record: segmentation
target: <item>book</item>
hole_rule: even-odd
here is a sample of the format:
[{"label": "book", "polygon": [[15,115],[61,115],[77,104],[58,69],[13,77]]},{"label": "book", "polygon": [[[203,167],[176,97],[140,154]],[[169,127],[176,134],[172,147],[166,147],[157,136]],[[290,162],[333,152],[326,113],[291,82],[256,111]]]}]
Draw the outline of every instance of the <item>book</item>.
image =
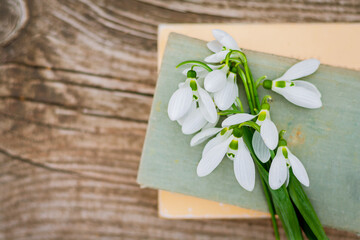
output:
[{"label": "book", "polygon": [[[166,43],[170,32],[175,32],[207,41],[213,40],[211,29],[223,29],[232,33],[232,35],[241,45],[253,50],[276,54],[278,55],[303,59],[314,57],[318,58],[323,64],[328,64],[339,67],[344,66],[348,68],[360,70],[360,64],[360,45],[356,43],[360,42],[360,24],[356,23],[261,23],[254,24],[237,23],[233,24],[161,24],[158,29],[158,68],[160,68],[162,58]],[[167,191],[159,190],[158,199],[158,215],[163,218],[174,219],[235,218],[257,218],[270,217],[267,213],[242,208],[235,206]],[[268,36],[264,42],[264,35]]]},{"label": "book", "polygon": [[[356,231],[360,223],[358,218],[359,214],[358,201],[359,197],[358,184],[359,161],[358,157],[359,145],[355,138],[359,135],[357,119],[360,112],[352,107],[358,104],[356,96],[360,86],[360,73],[356,71],[322,65],[315,74],[307,78],[318,87],[323,94],[324,107],[316,111],[309,111],[290,104],[280,96],[273,93],[272,118],[280,129],[289,129],[289,146],[296,155],[300,158],[307,169],[311,180],[311,186],[305,189],[315,208],[320,218],[325,225],[352,231]],[[259,178],[253,192],[247,192],[238,185],[232,172],[232,162],[225,159],[213,173],[206,177],[200,179],[196,174],[196,167],[201,155],[201,149],[205,144],[191,148],[189,144],[191,137],[183,135],[177,123],[169,120],[167,114],[167,104],[170,97],[184,77],[175,67],[179,62],[190,59],[201,60],[210,53],[203,41],[175,33],[170,35],[168,41],[159,75],[138,175],[138,181],[142,186],[176,192],[256,210],[267,212],[267,207],[261,188]],[[281,75],[285,70],[298,60],[249,50],[244,50],[248,57],[249,63],[255,78],[259,77],[265,74],[271,79]],[[351,124],[342,124],[345,118]],[[338,221],[339,216],[343,217],[342,221]],[[260,94],[265,95],[265,89]]]}]

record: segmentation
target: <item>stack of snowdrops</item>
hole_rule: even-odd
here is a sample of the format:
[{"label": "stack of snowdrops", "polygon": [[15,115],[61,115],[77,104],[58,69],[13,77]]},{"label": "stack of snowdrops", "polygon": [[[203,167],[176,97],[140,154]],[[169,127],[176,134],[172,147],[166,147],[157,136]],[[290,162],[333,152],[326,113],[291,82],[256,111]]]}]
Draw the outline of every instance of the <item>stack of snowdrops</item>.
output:
[{"label": "stack of snowdrops", "polygon": [[[281,95],[290,102],[303,108],[316,109],[322,106],[321,93],[312,83],[298,79],[312,74],[318,69],[320,62],[315,59],[310,59],[299,62],[287,70],[284,74],[273,80],[267,79],[266,75],[255,80],[252,75],[246,55],[231,36],[222,30],[213,30],[214,40],[208,43],[207,47],[214,53],[204,59],[205,62],[191,60],[180,63],[178,67],[185,65],[189,67],[183,71],[185,77],[171,97],[168,106],[168,113],[170,120],[178,122],[184,134],[195,134],[191,140],[190,145],[194,146],[207,141],[197,168],[197,176],[202,177],[207,176],[218,166],[225,156],[233,161],[235,178],[241,186],[248,191],[253,191],[255,184],[255,168],[261,176],[261,182],[271,215],[276,239],[280,239],[275,214],[279,216],[289,239],[303,239],[301,228],[309,239],[327,239],[325,232],[310,202],[302,188],[301,184],[308,187],[310,183],[308,175],[302,163],[290,150],[284,137],[285,130],[279,131],[270,116],[271,95],[266,95],[260,101],[257,90],[260,86]],[[245,91],[250,112],[245,112],[239,97],[239,88],[241,84]],[[220,124],[220,116],[226,117]]]}]

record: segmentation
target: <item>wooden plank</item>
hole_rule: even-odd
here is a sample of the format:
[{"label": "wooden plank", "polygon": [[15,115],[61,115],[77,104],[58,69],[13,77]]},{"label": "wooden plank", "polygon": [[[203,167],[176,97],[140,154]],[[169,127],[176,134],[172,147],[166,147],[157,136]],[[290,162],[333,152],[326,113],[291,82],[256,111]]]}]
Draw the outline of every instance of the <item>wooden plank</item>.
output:
[{"label": "wooden plank", "polygon": [[[1,83],[0,138],[0,239],[28,240],[75,239],[241,239],[273,239],[271,224],[269,220],[245,221],[170,221],[157,218],[157,192],[149,189],[140,189],[136,182],[136,175],[156,80],[156,46],[157,24],[165,22],[237,22],[338,21],[356,22],[360,20],[358,2],[353,0],[335,1],[308,0],[303,2],[231,1],[194,2],[172,1],[132,1],[120,0],[98,1],[82,0],[78,1],[64,0],[35,1],[2,0],[0,6],[0,79]],[[332,239],[357,239],[356,235],[342,231],[326,229]],[[19,6],[25,6],[27,11],[18,10]]]}]

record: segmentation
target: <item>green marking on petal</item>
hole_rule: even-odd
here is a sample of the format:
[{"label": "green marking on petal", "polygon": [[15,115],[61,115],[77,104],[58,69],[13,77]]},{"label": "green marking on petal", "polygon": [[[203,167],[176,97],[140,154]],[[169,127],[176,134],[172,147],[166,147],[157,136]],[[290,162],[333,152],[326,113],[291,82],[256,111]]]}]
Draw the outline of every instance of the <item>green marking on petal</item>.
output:
[{"label": "green marking on petal", "polygon": [[220,135],[223,135],[227,132],[228,128],[223,128],[220,133]]},{"label": "green marking on petal", "polygon": [[193,99],[196,100],[198,100],[198,97],[195,95],[193,95]]},{"label": "green marking on petal", "polygon": [[291,81],[290,86],[294,86],[296,85],[292,82]]},{"label": "green marking on petal", "polygon": [[261,111],[258,117],[259,122],[260,121],[264,121],[266,118],[266,111]]},{"label": "green marking on petal", "polygon": [[227,156],[230,158],[235,158],[235,154],[231,153],[227,153]]},{"label": "green marking on petal", "polygon": [[230,144],[229,147],[229,148],[233,150],[237,150],[238,148],[238,140],[237,139],[233,139]]},{"label": "green marking on petal", "polygon": [[288,153],[285,147],[283,147],[282,150],[282,152],[285,158],[287,159],[288,157]]},{"label": "green marking on petal", "polygon": [[275,86],[279,88],[283,88],[286,87],[286,82],[284,81],[276,81],[275,84]]},{"label": "green marking on petal", "polygon": [[191,80],[190,83],[190,87],[191,87],[193,91],[197,91],[197,84],[195,80]]}]

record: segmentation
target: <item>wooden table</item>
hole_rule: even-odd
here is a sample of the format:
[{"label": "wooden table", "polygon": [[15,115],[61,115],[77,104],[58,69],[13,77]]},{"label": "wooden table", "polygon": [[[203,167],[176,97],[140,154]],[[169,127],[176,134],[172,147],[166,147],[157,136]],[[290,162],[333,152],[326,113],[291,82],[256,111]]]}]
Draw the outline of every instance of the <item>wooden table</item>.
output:
[{"label": "wooden table", "polygon": [[[157,191],[140,188],[135,181],[156,80],[156,52],[157,24],[172,22],[306,22],[352,22],[360,20],[360,2],[356,0],[313,0],[287,1],[244,0],[240,1],[165,1],[155,0],[147,1],[43,0],[0,0],[0,77],[1,81],[0,98],[0,239],[47,239],[222,239],[274,239],[270,220],[166,220],[157,218]],[[359,239],[355,234],[326,228],[331,239]]]}]

